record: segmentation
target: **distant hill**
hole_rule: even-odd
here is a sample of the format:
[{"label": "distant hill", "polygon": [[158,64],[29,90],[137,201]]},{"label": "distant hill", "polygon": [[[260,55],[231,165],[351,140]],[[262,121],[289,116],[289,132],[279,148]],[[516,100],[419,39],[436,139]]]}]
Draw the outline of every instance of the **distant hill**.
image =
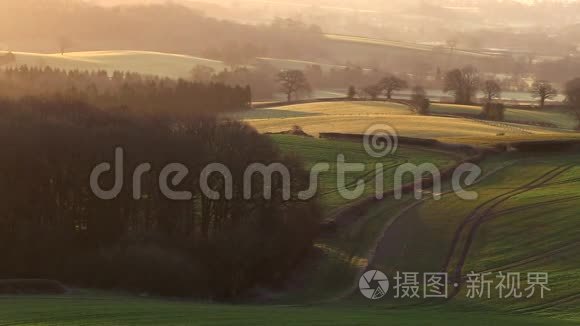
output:
[{"label": "distant hill", "polygon": [[[221,61],[186,55],[147,51],[112,50],[108,51],[73,52],[62,54],[46,54],[26,52],[13,52],[15,60],[4,66],[20,66],[25,65],[39,67],[48,66],[68,70],[105,70],[111,72],[116,70],[136,72],[141,74],[154,75],[173,78],[188,78],[192,69],[197,65],[201,65],[213,68],[217,73],[229,66]],[[325,64],[317,62],[274,58],[258,58],[255,62],[267,64],[279,69],[302,69],[312,65],[320,65],[322,70],[328,70],[334,68],[343,68],[345,66]],[[5,55],[1,51],[0,56]]]},{"label": "distant hill", "polygon": [[83,70],[130,71],[144,74],[155,75],[174,78],[186,78],[193,67],[197,65],[203,65],[211,67],[217,70],[221,70],[226,67],[223,62],[219,61],[190,56],[156,52],[140,51],[93,51],[91,52],[75,52],[62,54],[42,54],[36,53],[14,52],[16,60],[9,65],[16,66],[24,65],[41,67],[48,66],[68,70]]}]

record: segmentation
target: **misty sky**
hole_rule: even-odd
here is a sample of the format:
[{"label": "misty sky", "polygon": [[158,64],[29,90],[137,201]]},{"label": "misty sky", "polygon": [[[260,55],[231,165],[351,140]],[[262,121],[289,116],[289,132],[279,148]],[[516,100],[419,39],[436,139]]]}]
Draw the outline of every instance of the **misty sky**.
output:
[{"label": "misty sky", "polygon": [[[166,0],[85,0],[89,2],[108,3],[135,3],[166,2]],[[290,4],[294,1],[275,0],[235,0],[239,3],[250,2],[264,2],[271,3]],[[222,0],[184,0],[182,1],[199,2],[205,2],[218,4],[222,4],[225,2]],[[367,0],[353,0],[348,2],[354,6],[359,5],[363,3],[368,3]],[[295,1],[298,3],[307,3],[318,4],[322,1],[314,0],[302,0],[300,1]],[[513,0],[515,1],[524,3],[531,4],[539,0]],[[561,2],[576,2],[579,0],[561,0]],[[433,0],[430,2],[436,3],[439,1]],[[486,0],[479,0],[480,2],[484,2]]]}]

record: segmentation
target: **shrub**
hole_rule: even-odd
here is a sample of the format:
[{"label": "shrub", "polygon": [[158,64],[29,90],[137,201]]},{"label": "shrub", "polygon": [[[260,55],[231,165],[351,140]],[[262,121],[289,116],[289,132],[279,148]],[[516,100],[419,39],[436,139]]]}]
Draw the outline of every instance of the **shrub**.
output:
[{"label": "shrub", "polygon": [[483,105],[482,110],[482,117],[485,119],[496,121],[504,121],[505,113],[505,108],[504,104],[500,103],[494,103],[488,102]]},{"label": "shrub", "polygon": [[430,102],[428,98],[427,97],[426,91],[420,86],[415,86],[412,91],[411,101],[413,106],[414,106],[418,114],[425,115],[429,115],[430,113]]},{"label": "shrub", "polygon": [[354,99],[357,94],[357,91],[355,87],[354,86],[350,86],[348,89],[347,96],[348,99]]}]

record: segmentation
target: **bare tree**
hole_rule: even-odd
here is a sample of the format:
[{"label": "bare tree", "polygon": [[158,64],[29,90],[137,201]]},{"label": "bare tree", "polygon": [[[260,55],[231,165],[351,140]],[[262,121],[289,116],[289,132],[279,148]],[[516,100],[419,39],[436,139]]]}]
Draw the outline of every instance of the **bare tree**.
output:
[{"label": "bare tree", "polygon": [[472,99],[477,91],[479,86],[479,73],[477,69],[472,66],[467,66],[461,69],[455,69],[447,73],[445,77],[445,84],[444,91],[447,92],[453,93],[455,98],[455,102],[459,104],[472,104]]},{"label": "bare tree", "polygon": [[493,80],[487,80],[483,83],[482,88],[482,92],[484,93],[484,97],[487,103],[491,103],[494,99],[497,99],[501,97],[501,87],[497,81]]},{"label": "bare tree", "polygon": [[540,108],[543,109],[545,105],[545,101],[551,99],[555,98],[558,94],[558,90],[548,81],[541,80],[539,81],[535,81],[532,86],[531,92],[532,98],[538,98],[540,103]]},{"label": "bare tree", "polygon": [[311,89],[307,79],[302,71],[298,70],[283,70],[278,75],[278,80],[281,86],[281,91],[287,95],[287,101],[291,102],[293,95],[296,99],[301,92],[310,92]]},{"label": "bare tree", "polygon": [[63,56],[67,49],[73,46],[73,43],[68,37],[62,36],[58,39],[58,45],[60,54]]},{"label": "bare tree", "polygon": [[363,91],[367,98],[370,98],[371,100],[375,100],[378,98],[382,91],[382,87],[379,85],[369,85],[363,89]]},{"label": "bare tree", "polygon": [[565,88],[566,100],[572,111],[576,116],[578,120],[578,125],[577,129],[580,129],[580,78],[575,78],[567,83]]},{"label": "bare tree", "polygon": [[357,95],[357,91],[355,87],[353,86],[349,86],[347,94],[347,98],[350,99],[355,99],[353,98]]},{"label": "bare tree", "polygon": [[382,88],[386,95],[387,99],[392,99],[393,92],[398,91],[404,89],[408,87],[408,85],[406,81],[393,75],[385,77],[381,80],[380,84]]},{"label": "bare tree", "polygon": [[423,115],[427,115],[431,112],[429,112],[430,102],[427,96],[427,94],[425,90],[422,86],[415,86],[412,90],[411,100],[413,105],[416,109],[417,113]]},{"label": "bare tree", "polygon": [[449,50],[449,61],[452,63],[455,50],[457,48],[458,42],[456,39],[450,39],[446,41],[446,44]]}]

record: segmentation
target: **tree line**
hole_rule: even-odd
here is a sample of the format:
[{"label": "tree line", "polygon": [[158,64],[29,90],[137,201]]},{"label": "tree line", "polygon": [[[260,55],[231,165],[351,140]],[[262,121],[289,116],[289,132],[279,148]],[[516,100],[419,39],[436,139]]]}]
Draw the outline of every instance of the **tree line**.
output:
[{"label": "tree line", "polygon": [[0,96],[6,97],[17,98],[28,96],[41,96],[59,94],[93,104],[98,107],[123,106],[133,109],[138,109],[143,112],[170,111],[175,113],[212,114],[223,112],[244,110],[251,108],[252,94],[250,86],[227,85],[217,82],[205,83],[143,75],[136,73],[115,71],[110,75],[105,71],[80,71],[76,70],[68,71],[48,67],[42,68],[22,66],[13,68],[7,68],[0,70]]},{"label": "tree line", "polygon": [[[456,104],[471,105],[478,101],[477,97],[480,92],[484,95],[479,101],[483,104],[481,117],[492,120],[504,120],[505,106],[500,102],[502,91],[502,86],[500,82],[494,79],[483,79],[479,71],[474,67],[469,65],[464,67],[450,70],[442,77],[443,85],[443,91],[452,95]],[[351,85],[346,93],[348,98],[360,97],[375,100],[382,96],[388,100],[392,99],[395,93],[409,88],[408,81],[394,74],[389,74],[378,81],[360,89]],[[554,99],[561,93],[551,82],[544,80],[536,80],[529,89],[530,95],[538,101],[539,109],[544,109],[548,100]],[[580,78],[576,78],[567,82],[564,87],[565,105],[578,120],[580,130]],[[408,103],[415,107],[416,111],[421,114],[429,114],[429,108],[430,104],[425,89],[420,85],[414,85],[411,90],[411,101]],[[307,79],[300,84],[308,85]]]},{"label": "tree line", "polygon": [[[236,297],[255,287],[279,285],[311,247],[318,230],[320,212],[316,201],[299,201],[296,192],[308,188],[309,177],[296,158],[283,156],[269,139],[241,122],[218,120],[210,116],[176,117],[158,112],[148,115],[118,107],[103,109],[79,100],[62,96],[0,99],[0,145],[3,149],[3,158],[0,162],[0,249],[4,253],[0,270],[0,278],[40,278],[55,279],[74,285],[102,288],[123,289],[165,295],[179,295],[221,299]],[[121,146],[125,151],[123,180],[126,187],[112,200],[99,200],[90,190],[89,177],[94,167],[103,162],[114,164],[115,148]],[[291,172],[292,197],[287,202],[282,198],[283,180],[277,173],[272,176],[272,200],[263,200],[264,179],[255,176],[250,200],[243,199],[242,179],[245,168],[253,162],[282,162]],[[174,191],[186,190],[193,193],[193,199],[185,201],[170,200],[161,194],[158,175],[165,165],[177,162],[184,164],[190,171],[181,183],[171,186]],[[225,199],[225,178],[213,173],[208,180],[209,187],[222,195],[219,200],[203,196],[199,185],[202,168],[212,162],[222,163],[230,169],[234,180],[231,200]],[[133,174],[137,164],[149,162],[153,170],[142,177],[142,198],[135,201],[131,187]],[[112,187],[115,175],[111,172],[103,175],[100,185],[104,188]]]},{"label": "tree line", "polygon": [[[460,69],[455,69],[447,73],[444,80],[445,84],[444,91],[454,94],[456,104],[472,104],[479,90],[484,94],[483,101],[483,115],[493,120],[503,120],[505,108],[502,103],[493,103],[500,98],[502,90],[500,84],[495,80],[481,80],[478,70],[472,66],[466,66]],[[579,124],[577,129],[580,129],[580,78],[576,78],[567,82],[564,87],[565,105],[578,120]],[[531,96],[538,100],[539,108],[544,109],[547,100],[555,99],[559,92],[550,81],[542,80],[536,80],[532,85],[530,91]]]}]

